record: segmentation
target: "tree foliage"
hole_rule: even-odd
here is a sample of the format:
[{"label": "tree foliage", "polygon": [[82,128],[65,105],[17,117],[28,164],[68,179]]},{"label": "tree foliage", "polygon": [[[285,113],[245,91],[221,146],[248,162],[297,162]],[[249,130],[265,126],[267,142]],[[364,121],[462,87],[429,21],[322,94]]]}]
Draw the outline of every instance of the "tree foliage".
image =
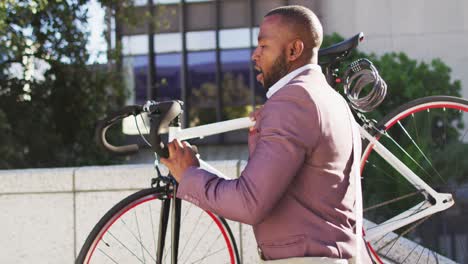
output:
[{"label": "tree foliage", "polygon": [[34,0],[30,1],[8,1],[0,3],[0,102],[0,168],[49,167],[109,163],[108,156],[101,150],[97,148],[94,139],[95,122],[107,112],[118,109],[124,102],[124,91],[118,73],[109,71],[101,66],[86,64],[89,56],[86,47],[88,33],[84,30],[87,18],[86,1],[80,0],[61,1]]}]

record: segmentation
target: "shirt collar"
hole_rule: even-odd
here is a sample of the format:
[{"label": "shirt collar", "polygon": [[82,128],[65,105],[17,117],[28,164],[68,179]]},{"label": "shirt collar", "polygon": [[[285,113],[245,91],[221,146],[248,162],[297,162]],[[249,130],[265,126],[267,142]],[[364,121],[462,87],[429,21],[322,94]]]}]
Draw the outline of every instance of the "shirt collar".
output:
[{"label": "shirt collar", "polygon": [[289,73],[279,80],[273,85],[269,88],[266,94],[266,97],[269,98],[280,89],[283,87],[299,74],[306,70],[314,70],[322,73],[321,68],[318,64],[307,64]]}]

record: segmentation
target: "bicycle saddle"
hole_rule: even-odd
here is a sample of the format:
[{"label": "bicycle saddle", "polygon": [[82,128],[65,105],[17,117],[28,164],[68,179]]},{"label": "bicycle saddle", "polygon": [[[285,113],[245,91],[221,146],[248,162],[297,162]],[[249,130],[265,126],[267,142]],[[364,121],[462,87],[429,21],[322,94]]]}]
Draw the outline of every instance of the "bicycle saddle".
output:
[{"label": "bicycle saddle", "polygon": [[348,39],[338,43],[326,48],[320,49],[318,54],[319,60],[319,64],[322,65],[332,64],[340,61],[347,57],[351,51],[357,47],[359,43],[364,39],[364,34],[365,33],[361,32]]}]

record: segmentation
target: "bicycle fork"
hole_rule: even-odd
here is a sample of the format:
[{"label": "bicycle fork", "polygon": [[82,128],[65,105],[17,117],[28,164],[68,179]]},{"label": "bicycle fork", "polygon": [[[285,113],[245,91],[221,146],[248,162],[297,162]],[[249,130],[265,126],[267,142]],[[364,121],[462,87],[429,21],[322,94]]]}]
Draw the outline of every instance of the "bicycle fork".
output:
[{"label": "bicycle fork", "polygon": [[158,236],[157,247],[157,264],[161,264],[163,260],[163,256],[165,243],[165,239],[167,230],[167,225],[169,217],[170,203],[170,199],[163,199],[165,200],[161,200],[162,206],[161,208],[161,212],[159,224],[160,227]]},{"label": "bicycle fork", "polygon": [[178,262],[177,256],[178,256],[179,245],[180,227],[180,223],[181,207],[182,203],[180,199],[176,198],[176,186],[174,186],[173,191],[170,197],[167,197],[161,201],[162,205],[161,209],[161,213],[159,223],[160,228],[158,236],[156,258],[158,264],[162,264],[164,259],[165,238],[166,240],[168,221],[171,213],[171,245],[168,250],[171,250],[171,264],[177,264]]}]

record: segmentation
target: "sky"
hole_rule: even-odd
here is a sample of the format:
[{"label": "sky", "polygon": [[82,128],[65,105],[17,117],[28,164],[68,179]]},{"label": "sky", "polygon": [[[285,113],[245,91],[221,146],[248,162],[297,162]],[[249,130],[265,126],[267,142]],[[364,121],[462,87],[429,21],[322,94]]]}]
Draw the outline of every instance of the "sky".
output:
[{"label": "sky", "polygon": [[105,54],[107,47],[106,42],[103,35],[102,35],[105,28],[104,19],[104,10],[99,3],[95,0],[91,0],[88,4],[88,29],[90,32],[90,37],[88,43],[87,48],[90,54],[90,58],[89,63],[106,63],[107,61]]}]

